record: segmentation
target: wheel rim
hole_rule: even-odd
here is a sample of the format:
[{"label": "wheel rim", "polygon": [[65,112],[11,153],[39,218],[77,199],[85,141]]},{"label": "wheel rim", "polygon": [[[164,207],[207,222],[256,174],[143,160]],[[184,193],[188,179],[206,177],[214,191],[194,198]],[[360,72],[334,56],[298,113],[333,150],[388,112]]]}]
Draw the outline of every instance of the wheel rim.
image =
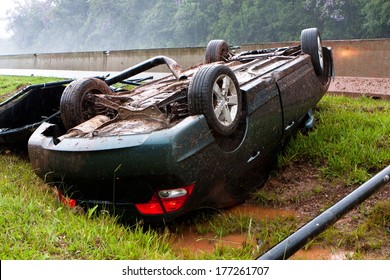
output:
[{"label": "wheel rim", "polygon": [[317,36],[317,40],[318,52],[319,61],[321,69],[322,70],[324,70],[324,65],[323,54],[321,40],[319,36]]},{"label": "wheel rim", "polygon": [[237,116],[238,102],[238,95],[236,87],[234,82],[229,76],[225,75],[220,75],[213,85],[213,105],[214,113],[216,118],[222,125],[227,126],[233,123]]}]

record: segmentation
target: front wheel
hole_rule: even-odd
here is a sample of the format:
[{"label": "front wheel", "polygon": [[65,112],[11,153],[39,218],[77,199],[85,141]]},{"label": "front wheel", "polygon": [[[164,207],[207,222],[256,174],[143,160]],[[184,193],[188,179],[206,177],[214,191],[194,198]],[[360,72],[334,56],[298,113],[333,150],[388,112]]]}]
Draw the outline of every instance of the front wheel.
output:
[{"label": "front wheel", "polygon": [[302,30],[301,35],[301,44],[302,52],[306,53],[306,54],[310,55],[315,72],[317,76],[321,76],[324,72],[324,58],[320,34],[317,28],[311,28]]},{"label": "front wheel", "polygon": [[242,106],[242,97],[238,82],[236,77],[230,68],[224,65],[209,65],[196,72],[190,83],[188,93],[188,99],[189,111],[191,115],[203,114],[210,128],[218,134],[224,136],[231,135],[236,129],[240,121]]}]

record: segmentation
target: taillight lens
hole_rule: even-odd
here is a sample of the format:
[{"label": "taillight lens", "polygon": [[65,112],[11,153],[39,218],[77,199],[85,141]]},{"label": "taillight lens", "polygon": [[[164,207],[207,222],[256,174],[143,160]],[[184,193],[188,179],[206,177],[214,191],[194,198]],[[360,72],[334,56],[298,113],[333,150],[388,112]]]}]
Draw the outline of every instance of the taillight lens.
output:
[{"label": "taillight lens", "polygon": [[135,205],[139,212],[146,215],[152,215],[163,214],[164,212],[162,208],[160,203],[157,198],[156,195],[153,195],[151,199],[148,203],[136,204]]},{"label": "taillight lens", "polygon": [[62,192],[58,191],[58,198],[61,203],[70,207],[71,208],[75,207],[77,205],[77,201],[74,199],[69,198],[63,195]]},{"label": "taillight lens", "polygon": [[191,195],[194,188],[194,184],[175,189],[164,190],[158,191],[158,198],[156,194],[154,194],[149,202],[135,205],[139,212],[145,215],[155,215],[167,213],[176,211],[183,207],[185,203]]}]

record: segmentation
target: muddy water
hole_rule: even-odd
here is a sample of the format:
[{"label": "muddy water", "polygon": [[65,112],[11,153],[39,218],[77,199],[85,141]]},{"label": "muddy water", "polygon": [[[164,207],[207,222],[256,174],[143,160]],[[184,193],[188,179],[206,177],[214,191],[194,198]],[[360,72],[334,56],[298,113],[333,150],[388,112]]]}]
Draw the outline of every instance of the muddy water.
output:
[{"label": "muddy water", "polygon": [[240,205],[227,210],[226,211],[234,215],[240,216],[244,215],[249,216],[255,219],[263,219],[281,217],[288,217],[299,216],[298,214],[292,211],[279,209],[269,208],[263,208],[251,205]]},{"label": "muddy water", "polygon": [[[194,253],[199,252],[212,252],[218,246],[226,246],[238,249],[243,247],[248,241],[246,235],[240,234],[233,234],[225,236],[221,238],[217,236],[211,234],[201,235],[196,233],[192,231],[186,231],[188,232],[183,232],[181,236],[178,236],[174,243],[174,247],[176,251],[181,251],[186,250],[190,251]],[[254,245],[255,245],[255,241],[248,240]]]},{"label": "muddy water", "polygon": [[330,248],[325,248],[318,246],[314,246],[307,250],[303,250],[303,249],[294,254],[290,259],[295,260],[343,260],[347,259],[347,257],[352,255],[352,252],[347,252],[339,250],[333,250]]},{"label": "muddy water", "polygon": [[[236,249],[244,248],[243,246],[249,245],[254,248],[258,247],[257,240],[246,233],[242,234],[232,234],[221,237],[213,234],[199,234],[193,225],[177,235],[173,243],[173,247],[176,252],[180,254],[182,252],[191,252],[191,254],[213,252],[218,247],[228,247]],[[233,215],[239,216],[243,215],[253,217],[253,219],[273,219],[279,217],[299,216],[298,214],[292,211],[277,209],[262,208],[249,205],[241,205],[225,211]],[[318,246],[312,246],[308,249],[299,251],[290,259],[305,260],[319,260],[342,259],[346,259],[346,253],[341,251],[335,251],[330,248],[325,248]]]}]

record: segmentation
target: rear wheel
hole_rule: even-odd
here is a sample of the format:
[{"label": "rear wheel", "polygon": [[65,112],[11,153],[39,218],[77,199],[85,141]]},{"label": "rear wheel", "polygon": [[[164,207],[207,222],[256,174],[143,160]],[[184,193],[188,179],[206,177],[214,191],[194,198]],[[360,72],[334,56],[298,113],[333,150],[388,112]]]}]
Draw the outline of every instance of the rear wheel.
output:
[{"label": "rear wheel", "polygon": [[95,94],[111,94],[112,92],[108,85],[102,80],[95,78],[85,78],[74,81],[67,86],[62,95],[60,102],[61,119],[66,129],[69,129],[92,118],[97,115],[95,104]]},{"label": "rear wheel", "polygon": [[211,40],[208,44],[206,48],[205,61],[205,63],[209,63],[228,60],[229,56],[229,48],[227,43],[223,40]]},{"label": "rear wheel", "polygon": [[203,114],[210,128],[218,134],[226,136],[232,134],[236,129],[239,123],[242,109],[242,97],[238,82],[236,77],[229,67],[222,65],[210,65],[200,69],[196,74],[195,74],[190,83],[188,93],[188,99],[189,111],[191,115]]},{"label": "rear wheel", "polygon": [[310,28],[308,29],[304,29],[301,33],[301,47],[303,52],[310,55],[315,72],[317,76],[321,76],[324,72],[324,59],[320,34],[317,28]]}]

